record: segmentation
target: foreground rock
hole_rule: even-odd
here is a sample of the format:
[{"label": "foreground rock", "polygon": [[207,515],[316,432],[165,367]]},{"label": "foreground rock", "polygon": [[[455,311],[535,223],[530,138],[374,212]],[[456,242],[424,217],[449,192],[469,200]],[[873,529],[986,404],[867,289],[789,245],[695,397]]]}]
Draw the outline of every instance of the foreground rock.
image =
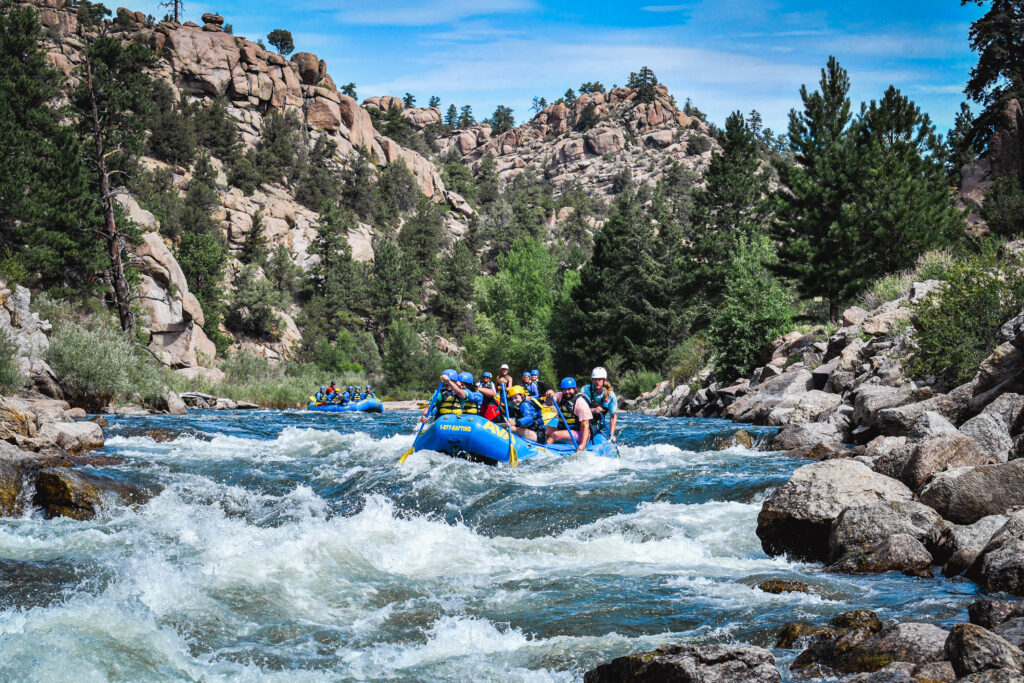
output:
[{"label": "foreground rock", "polygon": [[1013,514],[1008,520],[989,540],[967,572],[968,576],[990,591],[1003,591],[1018,595],[1024,595],[1024,511]]},{"label": "foreground rock", "polygon": [[862,506],[882,501],[895,502],[911,502],[914,494],[902,483],[874,472],[862,463],[850,460],[838,459],[811,464],[797,469],[787,483],[775,491],[771,498],[764,503],[758,517],[757,534],[761,541],[764,551],[770,555],[786,554],[811,561],[826,561],[829,556],[829,546],[832,524],[846,508]]},{"label": "foreground rock", "polygon": [[908,576],[923,577],[932,577],[932,557],[921,542],[908,534],[896,534],[867,547],[849,552],[828,568],[828,572],[854,574],[881,573],[891,571],[898,571]]},{"label": "foreground rock", "polygon": [[1002,514],[1019,505],[1024,505],[1024,458],[1004,464],[985,465],[973,468],[965,467],[938,473],[919,493],[921,502],[933,508],[947,520],[960,524],[972,524],[985,517]]},{"label": "foreground rock", "polygon": [[694,645],[675,644],[662,646],[651,652],[641,653],[617,658],[586,673],[584,679],[585,683],[619,683],[628,681],[638,683],[661,683],[668,681],[683,683],[777,683],[781,681],[781,676],[775,667],[773,655],[765,649],[751,646],[717,645]]},{"label": "foreground rock", "polygon": [[830,557],[834,561],[846,554],[864,549],[897,534],[907,534],[927,547],[935,546],[949,525],[932,509],[914,501],[877,501],[865,505],[848,508],[842,512],[833,524],[829,539]]},{"label": "foreground rock", "polygon": [[119,484],[67,468],[53,469],[40,471],[35,479],[34,504],[43,509],[47,519],[59,516],[67,517],[78,520],[86,520],[94,518],[101,509],[105,501],[111,502],[132,503],[142,502],[145,496],[141,490],[124,484]]},{"label": "foreground rock", "polygon": [[974,624],[957,624],[951,631],[945,645],[945,653],[957,675],[963,677],[986,672],[998,672],[1016,675],[1018,681],[1024,668],[1024,653],[1000,636]]}]

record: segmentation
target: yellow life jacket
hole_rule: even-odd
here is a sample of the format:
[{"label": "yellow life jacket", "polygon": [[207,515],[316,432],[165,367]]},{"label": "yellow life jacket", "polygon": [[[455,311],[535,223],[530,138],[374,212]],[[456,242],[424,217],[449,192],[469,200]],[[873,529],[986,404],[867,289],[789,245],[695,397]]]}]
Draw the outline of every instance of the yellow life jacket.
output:
[{"label": "yellow life jacket", "polygon": [[467,399],[460,400],[462,414],[469,415],[478,415],[480,411],[480,405]]},{"label": "yellow life jacket", "polygon": [[462,404],[460,399],[453,393],[446,391],[442,393],[442,398],[436,413],[439,416],[449,414],[461,415],[462,411]]},{"label": "yellow life jacket", "polygon": [[574,407],[580,395],[574,395],[571,401],[563,396],[562,400],[558,404],[566,425],[571,429],[577,430],[580,429],[579,421],[574,411]]}]

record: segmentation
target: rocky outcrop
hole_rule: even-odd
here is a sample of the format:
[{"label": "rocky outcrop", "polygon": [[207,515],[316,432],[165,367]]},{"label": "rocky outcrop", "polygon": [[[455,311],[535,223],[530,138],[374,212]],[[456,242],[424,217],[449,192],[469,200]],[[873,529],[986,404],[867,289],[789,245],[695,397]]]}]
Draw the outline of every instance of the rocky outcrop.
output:
[{"label": "rocky outcrop", "polygon": [[661,683],[665,681],[675,681],[681,683],[778,683],[783,679],[775,667],[774,658],[769,651],[757,647],[737,645],[700,645],[678,644],[661,646],[652,652],[642,653],[617,658],[586,673],[584,677],[585,683],[620,683],[626,681],[637,683]]},{"label": "rocky outcrop", "polygon": [[63,398],[62,392],[56,382],[56,375],[44,359],[45,354],[49,346],[49,337],[52,327],[48,321],[40,319],[39,315],[30,310],[31,296],[29,290],[22,286],[8,287],[5,281],[0,278],[0,334],[8,337],[17,348],[16,359],[19,369],[26,382],[44,394],[53,398]]},{"label": "rocky outcrop", "polygon": [[874,472],[861,463],[850,460],[828,460],[802,467],[796,470],[788,482],[774,492],[771,498],[764,503],[758,517],[757,534],[765,551],[771,555],[786,554],[814,561],[825,561],[828,557],[832,524],[846,508],[884,501],[889,502],[905,502],[913,500],[913,493],[902,483]]},{"label": "rocky outcrop", "polygon": [[557,190],[568,184],[577,184],[591,195],[610,195],[617,177],[630,177],[635,187],[644,181],[653,184],[670,165],[678,164],[698,175],[706,168],[713,148],[717,147],[706,124],[678,110],[664,86],[660,86],[654,103],[637,102],[634,89],[616,88],[604,93],[583,94],[572,102],[554,104],[537,113],[529,122],[496,136],[488,124],[478,124],[437,141],[442,151],[452,150],[477,173],[485,156],[493,157],[500,178],[506,181],[527,170],[549,177]]}]

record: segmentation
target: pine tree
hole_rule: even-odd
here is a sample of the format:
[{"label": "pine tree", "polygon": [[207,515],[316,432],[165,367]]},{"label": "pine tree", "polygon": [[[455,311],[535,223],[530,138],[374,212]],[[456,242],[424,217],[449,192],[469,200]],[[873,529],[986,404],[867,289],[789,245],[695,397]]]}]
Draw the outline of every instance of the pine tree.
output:
[{"label": "pine tree", "polygon": [[977,160],[979,155],[973,136],[974,118],[970,108],[966,102],[962,102],[958,113],[955,118],[954,127],[947,133],[947,143],[950,151],[949,162],[949,177],[953,183],[959,185],[961,181],[961,170],[967,165]]},{"label": "pine tree", "polygon": [[354,82],[350,82],[347,84],[343,85],[340,89],[342,93],[356,100],[357,94],[356,85]]},{"label": "pine tree", "polygon": [[408,92],[406,92],[403,98],[403,103],[405,108],[413,108],[415,105],[415,96]]},{"label": "pine tree", "polygon": [[857,249],[857,228],[849,222],[846,209],[852,198],[851,184],[855,174],[852,140],[847,131],[851,121],[848,74],[831,56],[821,73],[820,90],[810,94],[806,86],[801,87],[803,112],[791,111],[789,125],[789,150],[793,158],[775,163],[779,178],[777,231],[781,246],[779,271],[797,280],[804,295],[808,297],[822,296],[829,302],[829,318],[836,320],[842,299],[850,293],[851,270],[862,256]]},{"label": "pine tree", "polygon": [[308,298],[300,317],[305,336],[312,342],[333,342],[345,327],[357,324],[368,308],[367,291],[362,266],[354,261],[347,236],[358,224],[352,211],[333,205],[326,205],[316,225],[316,236],[309,248],[309,253],[317,257],[316,263],[308,270],[306,284]]},{"label": "pine tree", "polygon": [[451,252],[443,258],[435,282],[436,292],[431,301],[431,311],[439,318],[443,331],[458,338],[470,331],[472,324],[472,315],[470,307],[473,300],[474,282],[479,272],[479,265],[476,257],[466,244],[463,239],[453,245]]},{"label": "pine tree", "polygon": [[410,275],[410,281],[417,286],[422,284],[427,277],[432,277],[436,266],[436,257],[443,227],[443,215],[433,202],[421,195],[417,204],[416,213],[405,221],[398,235],[398,244],[409,259],[414,271]]},{"label": "pine tree", "polygon": [[250,230],[246,233],[238,259],[244,264],[253,264],[262,268],[267,265],[268,249],[262,219],[262,212],[257,211],[252,217],[252,224]]},{"label": "pine tree", "polygon": [[492,130],[492,135],[498,135],[512,129],[515,124],[513,110],[503,105],[498,105],[496,109],[489,120]]},{"label": "pine tree", "polygon": [[396,318],[401,316],[411,298],[411,286],[409,275],[413,266],[397,244],[391,240],[382,240],[374,249],[373,277],[370,297],[371,301],[371,313],[375,326],[375,334],[379,345],[383,345],[385,332]]},{"label": "pine tree", "polygon": [[689,278],[689,296],[704,306],[714,306],[731,273],[730,259],[739,238],[749,239],[768,230],[772,213],[769,195],[768,174],[762,165],[757,139],[738,110],[728,117],[721,141],[722,151],[714,154],[705,176],[705,187],[695,193],[693,202],[692,233],[686,258],[678,270]]},{"label": "pine tree", "polygon": [[650,103],[655,101],[657,94],[656,86],[658,85],[658,80],[653,71],[649,67],[645,66],[638,72],[631,73],[626,86],[636,90],[636,101],[640,103]]},{"label": "pine tree", "polygon": [[428,102],[428,107],[433,108],[439,108],[441,103],[441,99],[435,95],[431,96]]},{"label": "pine tree", "polygon": [[86,294],[97,285],[90,283],[94,275],[105,270],[109,264],[104,252],[97,250],[94,229],[103,222],[89,184],[92,178],[74,129],[62,121],[63,111],[50,105],[63,81],[62,75],[52,68],[41,46],[42,31],[34,9],[16,8],[7,0],[0,2],[0,253],[7,252],[29,272],[39,276],[40,284],[49,287],[68,287],[77,294]]},{"label": "pine tree", "polygon": [[278,50],[279,54],[286,56],[294,50],[294,43],[292,35],[289,30],[281,29],[274,29],[268,34],[267,39],[270,44]]},{"label": "pine tree", "polygon": [[482,207],[492,203],[496,201],[500,195],[500,181],[493,156],[488,154],[481,160],[481,164],[476,177],[477,194]]},{"label": "pine tree", "polygon": [[455,129],[458,125],[458,112],[455,104],[451,104],[448,109],[444,119],[444,124]]},{"label": "pine tree", "polygon": [[259,276],[257,263],[250,263],[242,268],[234,282],[235,289],[231,297],[230,312],[225,321],[228,327],[256,338],[279,339],[279,331],[282,321],[275,309],[283,304],[281,293],[275,289],[272,283],[265,278]]},{"label": "pine tree", "polygon": [[461,108],[457,123],[459,128],[462,129],[473,126],[476,122],[471,105],[465,105]]},{"label": "pine tree", "polygon": [[[1002,111],[1011,99],[1024,99],[1024,3],[1020,0],[990,0],[990,6],[987,12],[972,24],[970,30],[970,48],[978,53],[978,63],[972,70],[965,92],[970,99],[982,105],[983,109],[974,123],[973,144],[979,149],[986,147],[988,139],[998,122]],[[987,0],[961,0],[961,5],[974,4],[982,7]]]},{"label": "pine tree", "polygon": [[341,175],[332,161],[337,145],[325,135],[321,135],[307,155],[303,163],[299,164],[295,175],[294,190],[295,198],[309,208],[319,210],[325,203],[337,201],[341,181]]},{"label": "pine tree", "polygon": [[858,292],[879,276],[911,267],[920,255],[928,250],[943,246],[964,233],[967,226],[961,213],[955,209],[946,171],[946,149],[927,115],[897,89],[890,86],[881,100],[863,108],[854,129],[856,161],[861,170],[857,173],[853,200],[847,208],[848,220],[857,227],[861,270],[848,281],[847,292]]},{"label": "pine tree", "polygon": [[125,270],[126,253],[134,237],[131,228],[123,218],[119,224],[114,196],[115,185],[141,153],[146,134],[145,119],[152,106],[153,80],[144,71],[155,63],[154,53],[139,43],[124,44],[119,38],[105,35],[105,29],[95,38],[91,39],[83,52],[83,62],[79,68],[80,84],[70,98],[78,114],[79,138],[97,180],[96,198],[103,214],[102,236],[106,253],[110,261],[107,275],[122,329],[129,332],[135,328],[135,317],[131,307],[132,298]]}]

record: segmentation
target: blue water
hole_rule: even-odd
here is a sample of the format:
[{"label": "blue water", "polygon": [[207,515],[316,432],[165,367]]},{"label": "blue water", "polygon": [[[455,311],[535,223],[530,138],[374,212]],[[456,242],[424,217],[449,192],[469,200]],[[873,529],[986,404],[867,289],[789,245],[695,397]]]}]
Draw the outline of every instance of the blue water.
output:
[{"label": "blue water", "polygon": [[[737,426],[723,421],[623,416],[620,460],[583,456],[531,460],[518,468],[490,467],[433,453],[414,453],[402,467],[396,459],[411,445],[416,416],[413,412],[321,414],[298,411],[192,412],[187,416],[113,419],[104,452],[124,459],[122,465],[92,472],[149,489],[153,498],[135,509],[111,504],[96,521],[42,520],[38,514],[0,521],[0,679],[7,680],[507,680],[577,680],[598,662],[672,641],[741,642],[771,647],[779,627],[792,620],[822,620],[853,608],[872,608],[885,620],[961,621],[976,589],[966,581],[911,579],[897,575],[854,577],[824,574],[821,567],[764,556],[754,530],[761,503],[803,460],[744,448],[708,450]],[[810,583],[813,594],[767,595],[754,587],[770,577]],[[157,428],[181,434],[161,444],[144,433]],[[782,671],[796,652],[776,651]]]}]

